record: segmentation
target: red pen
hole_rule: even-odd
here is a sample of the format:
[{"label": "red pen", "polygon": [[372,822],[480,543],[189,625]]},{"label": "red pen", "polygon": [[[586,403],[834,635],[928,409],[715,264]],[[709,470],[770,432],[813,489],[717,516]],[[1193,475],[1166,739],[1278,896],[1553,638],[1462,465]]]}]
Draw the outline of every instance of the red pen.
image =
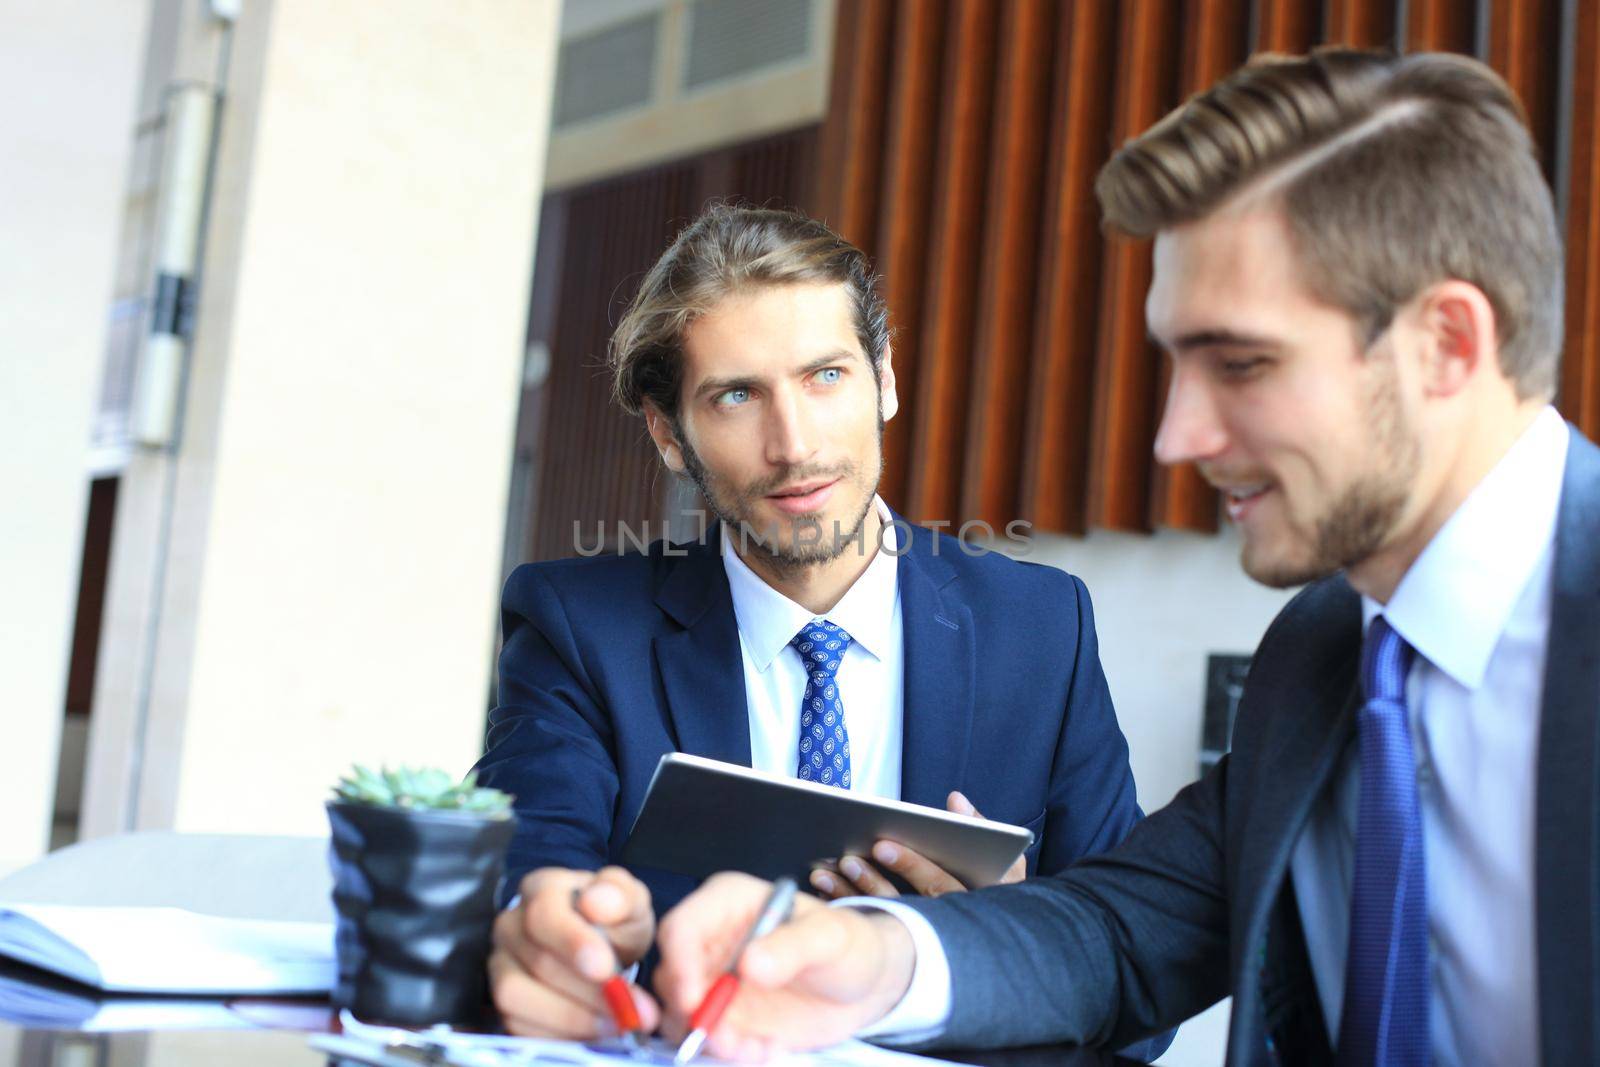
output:
[{"label": "red pen", "polygon": [[[632,996],[629,982],[619,970],[601,984],[601,992],[622,1040],[634,1050],[642,1048],[639,1033],[642,1029],[642,1023]],[[574,889],[572,896],[573,909],[577,911],[581,889]]]},{"label": "red pen", "polygon": [[691,1029],[674,1056],[674,1067],[682,1067],[694,1059],[719,1021],[739,987],[738,966],[746,947],[753,941],[770,933],[789,917],[798,891],[794,879],[785,877],[777,880],[757,919],[738,946],[728,968],[713,984],[689,1020]]}]

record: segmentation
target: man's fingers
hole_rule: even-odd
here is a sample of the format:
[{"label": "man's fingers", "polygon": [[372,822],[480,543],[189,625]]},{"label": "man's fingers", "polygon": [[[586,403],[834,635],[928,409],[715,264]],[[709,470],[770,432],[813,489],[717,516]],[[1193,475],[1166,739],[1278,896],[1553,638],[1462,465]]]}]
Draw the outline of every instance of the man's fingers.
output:
[{"label": "man's fingers", "polygon": [[[601,982],[617,970],[618,962],[610,942],[574,906],[574,893],[584,888],[594,877],[585,873],[582,885],[577,879],[548,879],[540,885],[532,898],[525,898],[522,905],[524,934],[535,948],[550,952],[573,967],[580,975],[592,982]],[[565,872],[577,876],[581,872]]]},{"label": "man's fingers", "polygon": [[1008,884],[1023,881],[1026,876],[1026,854],[1020,856],[1002,876],[997,884]]},{"label": "man's fingers", "polygon": [[878,841],[873,848],[873,857],[880,863],[899,874],[922,896],[937,896],[945,893],[965,891],[967,887],[939,866],[908,847],[892,841]]},{"label": "man's fingers", "polygon": [[812,871],[809,878],[809,883],[819,894],[829,899],[841,899],[854,893],[853,887],[834,870],[820,866]]},{"label": "man's fingers", "polygon": [[869,863],[858,857],[845,855],[840,862],[840,871],[844,875],[860,894],[889,898],[899,896],[898,890]]},{"label": "man's fingers", "polygon": [[713,876],[662,919],[657,936],[662,961],[655,974],[656,989],[669,1013],[686,1014],[694,1010],[771,893],[771,884],[748,875],[724,872]]},{"label": "man's fingers", "polygon": [[634,920],[643,914],[648,914],[650,906],[650,895],[647,887],[624,868],[612,866],[601,869],[582,891],[579,898],[579,910],[591,922],[602,925],[611,926]]},{"label": "man's fingers", "polygon": [[600,871],[593,882],[579,894],[576,905],[581,916],[603,928],[622,964],[628,964],[636,961],[647,952],[654,937],[655,921],[648,887],[621,867],[607,867]]},{"label": "man's fingers", "polygon": [[978,818],[983,818],[965,794],[959,791],[952,791],[947,797],[947,810],[956,813]]},{"label": "man's fingers", "polygon": [[850,916],[835,909],[817,908],[780,926],[770,934],[747,947],[740,960],[740,975],[756,985],[769,989],[783,987],[810,966],[835,962],[848,947],[847,933]]},{"label": "man's fingers", "polygon": [[503,953],[497,952],[490,957],[489,968],[493,1001],[504,1020],[508,1031],[519,1036],[539,1036],[569,1039],[593,1039],[599,1035],[598,1016],[594,1011],[575,1003],[538,981]]}]

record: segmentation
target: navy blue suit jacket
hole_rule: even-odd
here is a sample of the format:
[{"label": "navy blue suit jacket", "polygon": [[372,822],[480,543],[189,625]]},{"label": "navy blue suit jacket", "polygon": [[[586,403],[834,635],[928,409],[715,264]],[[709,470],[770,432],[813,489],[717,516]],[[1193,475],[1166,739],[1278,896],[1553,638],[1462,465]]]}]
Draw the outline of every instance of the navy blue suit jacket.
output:
[{"label": "navy blue suit jacket", "polygon": [[[507,856],[507,898],[527,871],[544,865],[591,869],[616,862],[660,757],[675,750],[749,766],[750,742],[740,641],[716,531],[704,543],[670,547],[659,541],[647,552],[528,564],[515,570],[504,591],[498,706],[491,714],[486,753],[476,765],[480,782],[514,794],[517,828]],[[991,554],[970,557],[954,538],[913,527],[898,573],[904,636],[904,717],[901,799],[942,809],[949,790],[960,788],[986,817],[1028,827],[1037,837],[1028,854],[1029,872],[1052,872],[1120,843],[1139,817],[1127,754],[1100,664],[1089,598],[1082,581],[1062,571]],[[660,915],[695,886],[688,878],[641,869]]]}]

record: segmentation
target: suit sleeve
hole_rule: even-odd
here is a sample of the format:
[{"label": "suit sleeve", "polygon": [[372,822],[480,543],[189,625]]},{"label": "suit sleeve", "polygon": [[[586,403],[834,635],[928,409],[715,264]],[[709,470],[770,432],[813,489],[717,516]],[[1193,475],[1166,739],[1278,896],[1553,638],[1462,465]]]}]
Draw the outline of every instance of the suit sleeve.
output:
[{"label": "suit sleeve", "polygon": [[1099,655],[1093,610],[1088,590],[1078,578],[1070,575],[1072,606],[1076,609],[1077,638],[1071,682],[1052,768],[1037,873],[1049,874],[1061,871],[1083,857],[1108,850],[1121,842],[1141,817],[1125,739],[1118,724]]},{"label": "suit sleeve", "polygon": [[509,899],[527,871],[547,865],[593,870],[607,863],[611,824],[619,790],[612,722],[584,667],[568,616],[555,589],[537,569],[523,566],[508,581],[502,604],[504,642],[499,661],[498,702],[490,717],[485,753],[475,767],[480,783],[513,794],[516,828],[507,856],[503,899]]},{"label": "suit sleeve", "polygon": [[1169,1028],[1220,1000],[1227,992],[1229,938],[1222,843],[1226,756],[1209,774],[1183,791],[1169,805],[1137,824],[1120,847],[1087,859],[1060,874],[969,893],[906,901],[929,919],[947,953],[951,974],[952,1014],[937,1043],[943,1047],[986,1048],[1058,1042],[1119,1047]]}]

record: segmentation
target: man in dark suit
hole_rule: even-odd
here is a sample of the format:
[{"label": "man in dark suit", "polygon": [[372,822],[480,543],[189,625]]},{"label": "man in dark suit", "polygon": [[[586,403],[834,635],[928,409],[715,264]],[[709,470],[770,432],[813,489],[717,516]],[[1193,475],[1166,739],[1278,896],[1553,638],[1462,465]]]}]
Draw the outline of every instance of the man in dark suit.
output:
[{"label": "man in dark suit", "polygon": [[[653,940],[654,918],[695,886],[688,878],[614,867],[662,754],[682,751],[840,787],[998,819],[1032,829],[1037,839],[1005,879],[1054,870],[1119,843],[1139,817],[1125,748],[1100,665],[1088,592],[1077,578],[906,524],[877,498],[883,424],[896,406],[885,313],[862,254],[818,223],[790,213],[717,207],[689,226],[648,275],[614,335],[612,357],[622,406],[643,415],[666,467],[691,477],[718,518],[701,543],[519,567],[506,586],[499,696],[478,780],[516,795],[517,830],[508,855],[508,882],[522,898],[499,919],[491,971],[496,1002],[516,1032],[592,1037],[601,1006],[595,982],[642,957]],[[968,888],[905,846],[880,841],[869,856],[849,856],[812,879],[822,895],[894,894],[883,867],[928,896]],[[808,667],[801,657],[813,642],[839,655]]]},{"label": "man in dark suit", "polygon": [[[1232,754],[1114,849],[1055,876],[938,900],[849,908],[810,907],[744,956],[745,985],[711,1047],[742,1059],[862,1032],[906,1043],[991,1046],[1056,1041],[1114,1045],[1175,1023],[1232,994],[1229,1064],[1594,1063],[1600,1054],[1600,729],[1600,453],[1551,409],[1562,336],[1562,260],[1552,204],[1513,94],[1487,67],[1457,55],[1384,56],[1335,50],[1250,64],[1121,149],[1102,173],[1098,193],[1112,227],[1155,240],[1155,274],[1146,307],[1151,334],[1171,357],[1172,383],[1155,449],[1164,462],[1192,461],[1225,495],[1249,575],[1276,587],[1311,583],[1280,613],[1257,649],[1238,714]],[[657,982],[670,1021],[691,1010],[722,962],[715,954],[765,895],[752,878],[720,875],[663,921]]]}]

